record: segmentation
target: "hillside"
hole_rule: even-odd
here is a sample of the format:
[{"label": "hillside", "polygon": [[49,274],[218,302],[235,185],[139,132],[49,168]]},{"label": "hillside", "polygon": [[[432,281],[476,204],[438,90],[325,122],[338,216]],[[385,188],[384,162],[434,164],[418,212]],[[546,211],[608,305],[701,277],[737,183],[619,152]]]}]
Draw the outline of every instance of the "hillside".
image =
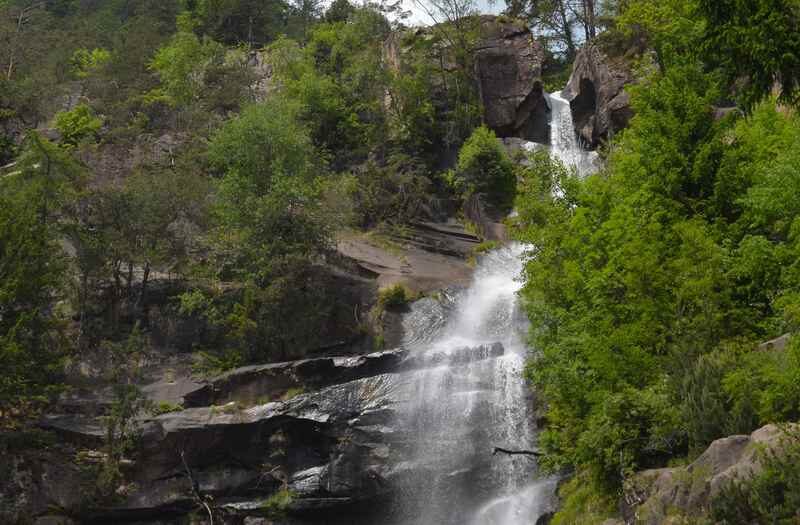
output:
[{"label": "hillside", "polygon": [[508,2],[503,16],[481,15],[475,2],[421,2],[437,24],[406,28],[401,4],[298,1],[0,0],[0,456],[0,521],[15,523],[447,524],[632,523],[791,523],[798,518],[797,422],[800,417],[800,275],[797,271],[800,198],[800,6],[796,0],[721,1],[699,0]]}]

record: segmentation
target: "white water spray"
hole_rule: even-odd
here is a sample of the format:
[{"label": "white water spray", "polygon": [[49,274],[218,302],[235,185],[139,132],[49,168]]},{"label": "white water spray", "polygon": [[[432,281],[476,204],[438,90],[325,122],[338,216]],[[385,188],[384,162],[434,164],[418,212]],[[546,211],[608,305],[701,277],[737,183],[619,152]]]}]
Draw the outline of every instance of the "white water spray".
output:
[{"label": "white water spray", "polygon": [[[418,301],[404,320],[407,346],[424,355],[457,357],[442,361],[442,366],[412,372],[403,424],[407,430],[408,460],[404,465],[407,471],[405,493],[396,522],[402,525],[534,525],[541,516],[553,510],[556,479],[539,477],[533,456],[492,454],[494,447],[516,450],[532,450],[537,445],[530,391],[522,376],[526,356],[525,335],[527,323],[517,301],[525,246],[513,243],[481,257],[469,289],[449,300],[447,308],[432,299]],[[550,153],[583,176],[597,169],[597,154],[581,149],[573,128],[569,103],[559,95],[547,95],[551,111]],[[496,342],[503,343],[503,355],[464,350]]]}]

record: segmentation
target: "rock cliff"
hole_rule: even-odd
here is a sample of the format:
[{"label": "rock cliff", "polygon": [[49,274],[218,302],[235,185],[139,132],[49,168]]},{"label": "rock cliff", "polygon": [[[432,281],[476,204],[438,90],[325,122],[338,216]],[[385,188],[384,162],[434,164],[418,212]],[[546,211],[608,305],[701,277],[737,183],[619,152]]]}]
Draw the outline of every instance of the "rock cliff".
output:
[{"label": "rock cliff", "polygon": [[595,147],[626,126],[633,114],[630,104],[630,98],[624,87],[634,81],[629,61],[622,57],[615,57],[606,52],[600,44],[590,43],[582,48],[577,55],[569,81],[563,92],[564,98],[570,102],[575,128],[586,144]]},{"label": "rock cliff", "polygon": [[475,53],[475,75],[481,102],[483,107],[485,123],[501,137],[518,137],[538,142],[547,142],[549,138],[547,108],[541,81],[541,73],[544,51],[540,43],[534,39],[530,30],[521,22],[486,16],[481,18],[480,28],[481,38]]},{"label": "rock cliff", "polygon": [[[408,448],[414,439],[397,421],[397,415],[412,398],[405,372],[449,362],[455,366],[504,355],[504,348],[498,343],[420,357],[403,349],[352,358],[308,360],[234,370],[187,395],[187,405],[220,402],[138,420],[138,447],[120,464],[125,477],[113,496],[100,502],[89,497],[95,481],[93,467],[104,461],[102,418],[78,414],[48,415],[40,424],[58,436],[58,445],[23,455],[10,455],[0,469],[0,521],[13,523],[26,518],[35,523],[113,523],[131,520],[144,523],[187,523],[187,514],[203,510],[202,501],[214,511],[215,523],[238,524],[259,518],[274,518],[276,524],[370,524],[372,511],[384,517],[391,513],[393,496],[403,487],[410,472],[425,466],[407,464]],[[328,385],[284,400],[268,400],[290,377],[301,387]],[[269,501],[283,489],[292,495],[277,515]],[[276,381],[275,370],[280,370],[284,382]],[[261,394],[267,400],[250,401]]]},{"label": "rock cliff", "polygon": [[[548,111],[541,82],[541,71],[544,58],[544,49],[523,22],[503,17],[484,15],[477,20],[479,36],[474,49],[475,55],[473,77],[476,91],[482,107],[484,122],[501,137],[518,137],[539,142],[549,141]],[[393,33],[384,44],[384,60],[396,71],[403,67],[404,59],[411,51],[412,45],[405,44],[404,33]],[[436,66],[448,70],[457,67],[452,60],[446,46],[437,46],[429,58]],[[411,39],[433,39],[435,32],[431,28],[416,28]]]}]

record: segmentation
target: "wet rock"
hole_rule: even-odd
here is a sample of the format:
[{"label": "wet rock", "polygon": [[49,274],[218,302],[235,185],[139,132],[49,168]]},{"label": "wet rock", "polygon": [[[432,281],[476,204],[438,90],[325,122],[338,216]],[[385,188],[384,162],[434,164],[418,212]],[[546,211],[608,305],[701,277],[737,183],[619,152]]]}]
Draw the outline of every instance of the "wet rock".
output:
[{"label": "wet rock", "polygon": [[610,56],[598,43],[589,43],[578,52],[573,67],[573,71],[562,96],[570,102],[575,128],[586,144],[595,147],[615,133],[626,127],[633,114],[628,93],[624,89],[626,85],[632,83],[634,79],[629,61],[624,58]]},{"label": "wet rock", "polygon": [[317,388],[389,372],[397,368],[407,356],[408,352],[402,349],[374,353],[360,356],[320,358],[242,367],[223,374],[201,387],[184,395],[185,407],[198,407],[224,404],[233,400],[249,404],[274,400],[291,388]]},{"label": "wet rock", "polygon": [[187,394],[184,398],[184,407],[207,407],[213,405],[224,405],[233,401],[242,405],[262,404],[276,400],[290,389],[313,389],[388,373],[449,364],[456,365],[502,356],[505,350],[500,342],[472,347],[464,347],[444,352],[418,354],[402,348],[357,356],[321,358],[240,367],[215,378],[205,385]]},{"label": "wet rock", "polygon": [[[320,516],[335,512],[345,516],[376,508],[396,489],[396,481],[403,476],[402,462],[407,455],[408,432],[398,428],[398,411],[412,398],[407,371],[443,364],[459,365],[500,356],[505,352],[499,343],[420,356],[403,349],[350,358],[322,359],[278,364],[283,373],[304,369],[310,378],[324,369],[344,380],[350,373],[372,375],[335,384],[285,400],[247,407],[235,402],[214,406],[196,407],[138,420],[138,448],[133,461],[125,462],[125,480],[113,506],[86,509],[65,495],[58,497],[67,509],[93,521],[144,520],[182,515],[197,508],[182,455],[201,494],[214,499],[222,509],[237,516],[258,515],[265,500],[286,485],[296,496],[287,512],[296,518]],[[102,418],[68,414],[46,416],[40,425],[58,433],[65,442],[92,448],[81,455],[89,459],[103,442]],[[245,389],[267,384],[274,369],[255,370],[249,367],[240,376],[255,381],[248,387],[229,376],[221,383]],[[63,487],[68,494],[81,494],[82,481]],[[55,486],[62,486],[62,475],[55,471],[50,478]],[[55,496],[44,493],[43,509]],[[72,457],[63,457],[56,465],[72,462]],[[393,373],[377,373],[392,368]]]}]

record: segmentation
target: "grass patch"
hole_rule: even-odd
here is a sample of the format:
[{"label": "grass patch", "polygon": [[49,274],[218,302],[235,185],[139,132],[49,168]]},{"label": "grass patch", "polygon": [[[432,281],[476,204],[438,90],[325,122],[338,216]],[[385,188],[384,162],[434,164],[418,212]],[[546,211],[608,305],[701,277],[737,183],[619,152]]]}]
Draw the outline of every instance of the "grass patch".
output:
[{"label": "grass patch", "polygon": [[616,501],[611,497],[605,494],[585,475],[578,474],[559,488],[559,496],[561,500],[561,508],[553,517],[550,525],[599,525],[616,514]]},{"label": "grass patch", "polygon": [[181,404],[177,404],[166,402],[160,402],[152,407],[150,411],[151,415],[156,416],[168,413],[177,412],[183,410],[183,406]]},{"label": "grass patch", "polygon": [[287,401],[306,392],[304,387],[293,387],[286,390],[281,396],[281,401]]},{"label": "grass patch", "polygon": [[476,245],[473,249],[473,254],[484,254],[501,247],[502,243],[498,241],[494,240],[486,240]]},{"label": "grass patch", "polygon": [[380,310],[392,309],[396,309],[404,306],[408,303],[417,299],[419,295],[402,284],[397,284],[380,290],[378,294],[378,306]]},{"label": "grass patch", "polygon": [[269,498],[262,503],[260,508],[268,517],[277,518],[284,516],[289,507],[295,498],[295,494],[291,491],[289,489],[283,488],[269,497]]}]

